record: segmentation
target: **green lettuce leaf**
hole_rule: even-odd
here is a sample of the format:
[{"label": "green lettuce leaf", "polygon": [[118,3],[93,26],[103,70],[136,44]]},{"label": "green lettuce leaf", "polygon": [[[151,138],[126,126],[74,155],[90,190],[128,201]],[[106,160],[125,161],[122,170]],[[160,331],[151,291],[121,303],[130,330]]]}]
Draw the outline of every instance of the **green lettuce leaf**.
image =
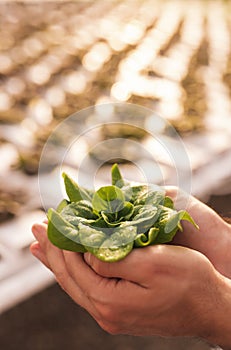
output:
[{"label": "green lettuce leaf", "polygon": [[88,190],[82,187],[79,187],[77,183],[68,175],[65,173],[63,173],[62,176],[63,176],[66,192],[71,202],[77,202],[81,200],[87,200],[91,202],[93,195],[94,192],[90,190]]},{"label": "green lettuce leaf", "polygon": [[47,232],[49,240],[56,246],[61,249],[73,251],[78,252],[86,252],[86,251],[85,247],[81,244],[80,243],[78,229],[74,226],[64,219],[62,217],[59,213],[52,209],[49,209],[48,214],[48,227]]},{"label": "green lettuce leaf", "polygon": [[172,241],[177,232],[183,230],[182,223],[183,220],[188,221],[197,228],[199,228],[187,211],[183,210],[175,211],[173,199],[165,195],[165,191],[160,186],[135,183],[124,180],[120,172],[118,165],[114,164],[111,170],[111,179],[112,185],[102,187],[95,192],[81,187],[68,175],[64,173],[63,176],[66,192],[69,200],[65,199],[58,205],[57,210],[49,209],[48,214],[48,238],[53,244],[61,249],[79,252],[84,252],[89,251],[101,260],[110,262],[117,261],[124,258],[131,252],[133,248],[144,247],[150,245],[168,243]]},{"label": "green lettuce leaf", "polygon": [[95,193],[92,200],[92,205],[94,210],[99,213],[102,211],[109,213],[114,213],[118,212],[123,208],[125,200],[124,194],[123,193],[118,187],[111,185],[112,186],[108,186],[102,187],[96,192]]}]

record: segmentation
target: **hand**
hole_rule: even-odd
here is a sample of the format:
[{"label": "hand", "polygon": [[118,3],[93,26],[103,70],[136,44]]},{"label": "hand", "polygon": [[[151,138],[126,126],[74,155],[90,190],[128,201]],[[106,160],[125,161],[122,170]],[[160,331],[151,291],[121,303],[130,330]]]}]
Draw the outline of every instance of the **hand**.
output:
[{"label": "hand", "polygon": [[199,230],[195,229],[191,224],[183,221],[183,232],[178,232],[172,242],[173,244],[188,247],[196,250],[206,255],[218,271],[227,277],[231,278],[231,257],[230,253],[231,247],[231,225],[226,222],[213,210],[205,204],[192,196],[189,195],[180,190],[176,187],[170,187],[166,187],[166,195],[170,196],[174,201],[176,209],[186,209],[190,214],[199,226]]},{"label": "hand", "polygon": [[73,299],[77,303],[83,307],[92,315],[102,328],[113,334],[150,335],[173,336],[200,336],[212,342],[222,345],[231,345],[230,333],[231,303],[230,299],[231,291],[230,281],[218,273],[208,259],[199,252],[184,247],[164,245],[151,246],[146,248],[137,248],[123,260],[115,263],[108,263],[100,261],[87,252],[84,256],[75,252],[62,251],[52,245],[47,238],[45,224],[33,226],[33,232],[37,240],[31,247],[31,252],[53,271],[59,284]]}]

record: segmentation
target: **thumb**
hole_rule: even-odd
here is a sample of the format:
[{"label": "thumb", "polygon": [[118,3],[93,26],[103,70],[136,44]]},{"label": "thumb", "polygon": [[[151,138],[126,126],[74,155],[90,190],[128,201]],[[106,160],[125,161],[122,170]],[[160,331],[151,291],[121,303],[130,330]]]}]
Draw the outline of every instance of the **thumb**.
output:
[{"label": "thumb", "polygon": [[97,274],[102,276],[102,277],[123,279],[140,285],[147,288],[152,282],[151,281],[164,275],[170,275],[174,274],[178,271],[190,271],[195,262],[199,259],[199,255],[205,257],[200,253],[191,249],[179,246],[173,246],[162,244],[133,249],[131,253],[121,260],[116,262],[104,262],[98,259],[93,255],[89,253],[85,253],[84,256],[86,262]]},{"label": "thumb", "polygon": [[90,253],[88,252],[84,254],[84,258],[86,262],[95,272],[103,277],[112,278],[118,278],[130,281],[139,284],[144,285],[150,275],[150,272],[154,274],[155,262],[155,254],[159,255],[158,251],[160,246],[161,245],[157,245],[138,249],[140,248],[135,249],[128,255],[123,259],[119,261],[115,262],[105,262],[100,260]]}]

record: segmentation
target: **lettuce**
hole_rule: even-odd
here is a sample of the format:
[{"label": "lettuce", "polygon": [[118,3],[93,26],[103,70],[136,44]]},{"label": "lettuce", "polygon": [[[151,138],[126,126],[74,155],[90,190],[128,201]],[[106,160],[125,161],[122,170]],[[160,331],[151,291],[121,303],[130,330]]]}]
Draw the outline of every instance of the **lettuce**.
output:
[{"label": "lettuce", "polygon": [[191,216],[184,210],[177,211],[171,198],[167,197],[163,189],[154,185],[138,184],[134,184],[124,180],[120,172],[118,165],[114,164],[111,169],[112,185],[102,187],[95,192],[81,187],[65,173],[63,175],[65,187],[68,198],[61,201],[56,210],[52,209],[48,209],[48,238],[53,244],[61,249],[84,253],[89,251],[101,260],[110,262],[117,261],[124,258],[131,252],[133,248],[144,247],[150,245],[168,243],[173,239],[178,230],[182,230],[181,220],[189,221],[193,225],[198,228]]}]

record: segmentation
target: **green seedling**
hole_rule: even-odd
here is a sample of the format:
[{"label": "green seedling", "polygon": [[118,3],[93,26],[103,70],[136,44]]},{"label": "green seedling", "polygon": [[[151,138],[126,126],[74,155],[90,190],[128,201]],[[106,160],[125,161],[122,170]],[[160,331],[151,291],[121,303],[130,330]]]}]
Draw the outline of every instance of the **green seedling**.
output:
[{"label": "green seedling", "polygon": [[165,196],[165,192],[162,188],[153,185],[139,184],[134,184],[124,180],[117,164],[114,164],[111,169],[112,185],[102,187],[95,192],[81,187],[65,173],[63,175],[65,187],[68,199],[63,199],[56,209],[49,209],[48,214],[48,238],[53,244],[61,249],[84,253],[88,251],[101,260],[111,262],[120,260],[126,257],[134,248],[145,247],[149,245],[168,243],[172,241],[177,232],[183,230],[181,223],[182,219],[188,221],[197,228],[199,228],[187,211],[183,210],[177,211],[171,198]]}]

